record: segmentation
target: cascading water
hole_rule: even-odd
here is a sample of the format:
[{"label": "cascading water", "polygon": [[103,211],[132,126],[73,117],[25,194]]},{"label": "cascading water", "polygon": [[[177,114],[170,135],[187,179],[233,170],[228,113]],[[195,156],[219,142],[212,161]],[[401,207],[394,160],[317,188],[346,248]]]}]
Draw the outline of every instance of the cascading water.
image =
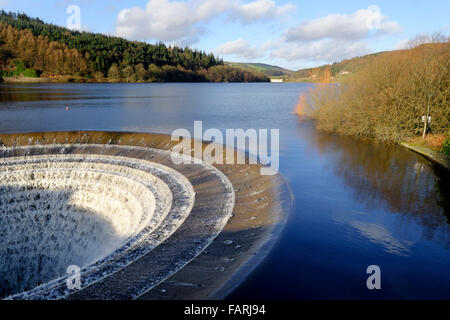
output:
[{"label": "cascading water", "polygon": [[[85,268],[106,258],[111,259],[119,253],[140,242],[166,219],[173,220],[165,229],[159,230],[159,236],[153,241],[147,241],[147,247],[151,247],[179,226],[187,216],[193,203],[194,195],[192,185],[184,177],[173,170],[156,163],[123,157],[115,157],[103,155],[88,155],[54,154],[17,157],[7,157],[0,159],[0,235],[4,242],[0,249],[0,258],[2,262],[0,266],[0,297],[15,294],[32,289],[51,280],[64,276],[68,266],[74,265]],[[177,197],[182,197],[184,201],[173,206],[180,210],[177,217],[167,217],[172,207],[173,189]],[[64,152],[63,146],[58,153]]]},{"label": "cascading water", "polygon": [[[217,294],[221,296],[256,264],[248,262],[264,243],[266,253],[272,242],[272,231],[287,211],[290,201],[283,181],[275,177],[260,177],[260,165],[213,166],[187,156],[175,155],[170,151],[173,146],[169,136],[145,134],[93,132],[62,132],[54,133],[5,135],[0,138],[0,299],[123,299],[180,297],[207,297]],[[72,265],[80,267],[81,289],[73,291],[67,284],[67,268]],[[162,284],[174,285],[178,288],[166,297],[166,290],[157,289]],[[226,238],[233,235],[241,240],[243,244],[227,245],[234,242]],[[234,276],[239,267],[245,265],[241,274]],[[235,207],[236,191],[239,198],[239,205]]]},{"label": "cascading water", "polygon": [[[32,289],[40,284],[64,275],[68,266],[73,265],[84,267],[106,256],[122,245],[124,241],[140,231],[152,217],[155,209],[155,198],[152,192],[141,183],[120,172],[114,172],[115,166],[69,162],[51,162],[51,159],[36,158],[0,164],[0,234],[3,240],[3,245],[0,250],[0,279],[1,296]],[[155,177],[148,175],[148,181],[157,181]],[[166,188],[167,198],[170,190]]]}]

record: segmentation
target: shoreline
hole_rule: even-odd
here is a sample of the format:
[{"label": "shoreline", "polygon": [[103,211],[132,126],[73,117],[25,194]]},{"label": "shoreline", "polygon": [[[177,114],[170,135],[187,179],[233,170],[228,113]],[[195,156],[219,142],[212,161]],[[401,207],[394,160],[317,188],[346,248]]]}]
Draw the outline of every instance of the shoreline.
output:
[{"label": "shoreline", "polygon": [[139,84],[162,83],[271,83],[267,81],[247,81],[237,82],[231,81],[225,82],[203,81],[135,81],[131,82],[123,81],[111,81],[107,80],[101,81],[73,76],[62,76],[53,78],[47,77],[40,77],[36,78],[28,77],[6,77],[0,78],[0,84],[28,84],[39,83],[43,84],[60,83],[74,84],[78,83],[95,84]]},{"label": "shoreline", "polygon": [[405,141],[403,141],[398,144],[409,150],[419,154],[429,160],[433,163],[437,164],[440,167],[450,172],[450,156],[444,154],[433,150],[429,148],[421,146],[417,146]]},{"label": "shoreline", "polygon": [[1,82],[0,83],[7,84],[19,84],[42,83],[91,83],[89,82],[95,83],[87,79],[72,77],[58,77],[54,78],[46,77],[39,77],[35,78],[31,77],[23,77],[19,76],[21,77],[3,77]]},{"label": "shoreline", "polygon": [[10,84],[13,83],[50,83],[52,82],[50,78],[45,77],[39,78],[41,77],[36,78],[28,77],[2,77],[0,83]]},{"label": "shoreline", "polygon": [[[421,155],[433,163],[437,165],[448,172],[450,172],[450,156],[439,152],[432,149],[428,147],[420,146],[414,144],[410,142],[404,140],[394,143],[404,148]],[[337,134],[338,133],[328,133],[330,134],[344,137],[348,137],[359,140],[362,138],[357,138],[349,136]],[[325,132],[320,130],[315,126],[314,122],[311,118],[307,118],[304,120],[313,121],[314,129],[320,132]],[[377,140],[371,139],[367,139],[370,141],[375,141]],[[302,116],[300,115],[297,113],[298,116]]]}]

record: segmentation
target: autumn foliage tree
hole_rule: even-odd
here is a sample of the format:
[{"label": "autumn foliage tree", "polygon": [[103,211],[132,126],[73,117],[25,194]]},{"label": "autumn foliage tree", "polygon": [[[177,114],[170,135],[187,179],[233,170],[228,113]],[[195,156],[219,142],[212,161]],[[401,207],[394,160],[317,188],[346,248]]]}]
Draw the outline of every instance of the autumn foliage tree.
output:
[{"label": "autumn foliage tree", "polygon": [[[44,70],[50,73],[60,75],[77,75],[82,76],[88,73],[87,61],[77,50],[68,48],[67,46],[58,42],[50,41],[48,38],[40,36],[35,38],[30,30],[18,30],[6,24],[0,23],[0,39],[2,40],[1,51],[10,52],[9,59],[18,58],[28,67],[38,70]],[[2,61],[4,68],[7,63]]]},{"label": "autumn foliage tree", "polygon": [[[70,30],[66,28],[46,23],[37,18],[31,18],[24,14],[1,11],[0,12],[0,22],[21,31],[26,30],[30,31],[33,36],[47,38],[48,40],[62,44],[71,50],[75,50],[86,59],[89,68],[92,73],[97,72],[102,72],[105,76],[114,63],[124,69],[129,66],[134,67],[141,63],[146,69],[151,63],[161,67],[165,65],[170,65],[176,67],[179,65],[187,70],[197,71],[203,69],[207,69],[213,66],[223,64],[223,61],[210,54],[197,50],[193,50],[187,47],[183,48],[175,46],[167,46],[161,42],[156,44],[149,44],[144,42],[130,41],[122,38],[86,32],[81,32]],[[15,43],[14,51],[17,48],[19,40],[23,38],[21,34],[15,34],[7,40],[10,44]],[[28,37],[23,44],[29,43],[32,40]],[[24,47],[29,51],[33,50],[29,47]]]},{"label": "autumn foliage tree", "polygon": [[303,102],[304,112],[314,119],[318,128],[325,131],[358,137],[365,137],[378,139],[386,141],[398,141],[405,138],[423,134],[424,130],[423,116],[431,116],[431,122],[425,130],[435,133],[446,133],[450,125],[450,83],[450,42],[440,42],[431,44],[423,44],[412,49],[395,51],[388,54],[377,56],[345,84],[336,84],[320,85],[311,90]]}]

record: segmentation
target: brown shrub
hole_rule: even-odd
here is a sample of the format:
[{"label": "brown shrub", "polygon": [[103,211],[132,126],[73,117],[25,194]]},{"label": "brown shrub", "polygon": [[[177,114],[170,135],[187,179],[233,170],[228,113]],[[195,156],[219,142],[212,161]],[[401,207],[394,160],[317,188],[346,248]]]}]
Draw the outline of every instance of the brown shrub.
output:
[{"label": "brown shrub", "polygon": [[447,132],[450,124],[450,107],[449,103],[450,93],[449,78],[450,42],[435,44],[427,44],[408,50],[395,51],[375,58],[362,70],[348,81],[345,85],[333,84],[319,84],[308,93],[307,107],[303,107],[316,122],[318,128],[325,131],[354,136],[374,138],[386,141],[396,141],[422,134],[423,130],[422,116],[429,114],[432,120],[428,131],[439,134]]}]

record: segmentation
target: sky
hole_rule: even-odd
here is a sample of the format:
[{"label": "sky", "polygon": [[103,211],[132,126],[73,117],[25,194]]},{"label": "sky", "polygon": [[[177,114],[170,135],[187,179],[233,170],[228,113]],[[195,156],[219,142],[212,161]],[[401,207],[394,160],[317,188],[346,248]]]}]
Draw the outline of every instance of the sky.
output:
[{"label": "sky", "polygon": [[75,5],[80,8],[81,26],[83,30],[119,36],[132,40],[139,40],[151,43],[161,41],[165,43],[191,47],[213,53],[227,61],[267,63],[293,70],[321,65],[371,53],[402,48],[407,40],[419,34],[430,34],[438,31],[446,35],[450,35],[450,0],[391,0],[387,1],[321,0],[173,0],[0,0],[0,8],[6,11],[18,11],[54,24],[66,26],[71,14],[66,12],[69,6]]}]

